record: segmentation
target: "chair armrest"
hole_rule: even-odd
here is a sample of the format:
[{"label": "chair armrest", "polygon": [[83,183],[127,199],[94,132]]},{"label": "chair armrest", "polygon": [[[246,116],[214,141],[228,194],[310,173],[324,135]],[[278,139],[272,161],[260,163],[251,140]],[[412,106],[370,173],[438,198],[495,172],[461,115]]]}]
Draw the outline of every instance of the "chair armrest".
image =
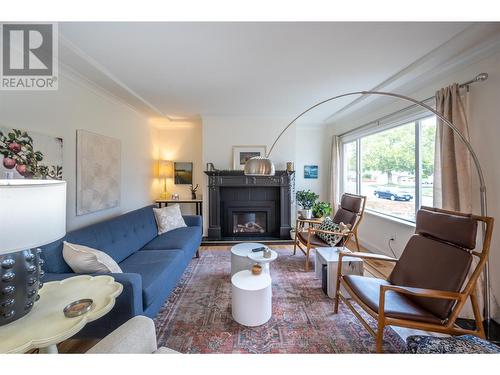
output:
[{"label": "chair armrest", "polygon": [[185,222],[188,227],[200,226],[201,228],[202,224],[202,217],[198,215],[183,215],[183,218]]},{"label": "chair armrest", "polygon": [[297,222],[313,224],[321,224],[322,222],[321,220],[315,219],[303,219],[297,218]]},{"label": "chair armrest", "polygon": [[391,257],[379,254],[370,253],[356,252],[341,252],[339,255],[339,261],[344,256],[355,257],[365,259],[370,259],[382,261],[394,262],[398,262],[398,259],[396,258]]},{"label": "chair armrest", "polygon": [[308,228],[308,231],[312,233],[322,233],[329,234],[338,235],[342,236],[347,237],[353,233],[352,231],[348,231],[343,233],[341,232],[331,231],[313,228]]},{"label": "chair armrest", "polygon": [[123,324],[101,340],[86,353],[91,354],[151,354],[157,350],[157,343],[155,327],[152,319],[144,316],[135,316]]},{"label": "chair armrest", "polygon": [[454,300],[460,301],[463,297],[462,293],[439,290],[420,288],[402,286],[394,285],[380,285],[380,293],[381,295],[386,293],[386,291],[392,291],[403,294],[408,295],[420,297],[437,298],[441,299]]}]

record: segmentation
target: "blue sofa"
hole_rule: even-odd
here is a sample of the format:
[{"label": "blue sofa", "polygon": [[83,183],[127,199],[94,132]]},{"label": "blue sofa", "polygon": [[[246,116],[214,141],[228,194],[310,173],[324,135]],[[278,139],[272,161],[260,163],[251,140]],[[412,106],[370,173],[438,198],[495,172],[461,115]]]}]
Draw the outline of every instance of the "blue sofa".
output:
[{"label": "blue sofa", "polygon": [[123,285],[123,292],[118,298],[112,311],[96,321],[89,324],[79,333],[78,337],[103,337],[134,316],[143,315],[154,318],[177,283],[193,256],[197,256],[202,237],[202,220],[200,216],[183,216],[187,227],[176,229],[158,236],[156,223],[152,207],[148,206],[96,224],[70,232],[62,239],[42,247],[42,257],[44,261],[44,282],[64,279],[76,275],[66,263],[62,255],[63,240],[73,243],[84,245],[106,252],[118,263],[123,273],[109,274]]}]

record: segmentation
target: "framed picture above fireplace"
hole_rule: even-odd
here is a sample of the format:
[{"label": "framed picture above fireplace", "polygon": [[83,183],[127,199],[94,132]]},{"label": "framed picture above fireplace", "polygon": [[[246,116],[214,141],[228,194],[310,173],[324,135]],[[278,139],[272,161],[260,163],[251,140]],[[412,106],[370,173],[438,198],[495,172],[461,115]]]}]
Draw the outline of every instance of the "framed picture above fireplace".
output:
[{"label": "framed picture above fireplace", "polygon": [[233,170],[243,170],[245,164],[247,160],[253,157],[260,156],[266,156],[266,146],[233,146]]}]

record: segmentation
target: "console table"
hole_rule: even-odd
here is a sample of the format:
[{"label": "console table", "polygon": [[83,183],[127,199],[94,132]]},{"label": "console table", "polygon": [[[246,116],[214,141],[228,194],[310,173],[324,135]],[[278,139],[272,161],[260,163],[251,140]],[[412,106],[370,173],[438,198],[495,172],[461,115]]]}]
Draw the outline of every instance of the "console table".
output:
[{"label": "console table", "polygon": [[155,200],[155,203],[158,204],[158,207],[161,208],[163,204],[166,208],[170,203],[174,204],[178,204],[185,203],[195,204],[196,208],[196,215],[202,215],[203,211],[202,207],[203,203],[203,199],[180,199],[176,200],[170,199],[157,199],[159,200]]}]

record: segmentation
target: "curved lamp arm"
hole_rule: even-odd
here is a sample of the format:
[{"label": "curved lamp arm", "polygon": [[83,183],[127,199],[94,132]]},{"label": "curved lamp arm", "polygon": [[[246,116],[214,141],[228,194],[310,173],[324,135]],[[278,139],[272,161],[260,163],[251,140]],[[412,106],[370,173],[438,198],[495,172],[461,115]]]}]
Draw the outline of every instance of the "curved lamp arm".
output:
[{"label": "curved lamp arm", "polygon": [[[480,194],[481,216],[487,216],[487,202],[486,189],[483,171],[476,153],[471,144],[458,128],[449,120],[425,103],[404,95],[389,92],[375,91],[355,91],[331,97],[315,104],[302,112],[297,116],[283,129],[275,140],[266,156],[268,158],[280,138],[288,129],[292,125],[300,118],[311,110],[328,102],[341,98],[354,95],[375,95],[392,97],[401,99],[410,102],[427,110],[432,113],[451,129],[459,138],[468,150],[472,158],[478,175],[480,186]],[[488,322],[491,318],[490,307],[490,291],[489,262],[487,262],[485,268],[484,286],[483,287],[485,295],[485,318]],[[483,236],[484,238],[485,228],[483,224]],[[480,78],[479,80],[484,80]]]}]

